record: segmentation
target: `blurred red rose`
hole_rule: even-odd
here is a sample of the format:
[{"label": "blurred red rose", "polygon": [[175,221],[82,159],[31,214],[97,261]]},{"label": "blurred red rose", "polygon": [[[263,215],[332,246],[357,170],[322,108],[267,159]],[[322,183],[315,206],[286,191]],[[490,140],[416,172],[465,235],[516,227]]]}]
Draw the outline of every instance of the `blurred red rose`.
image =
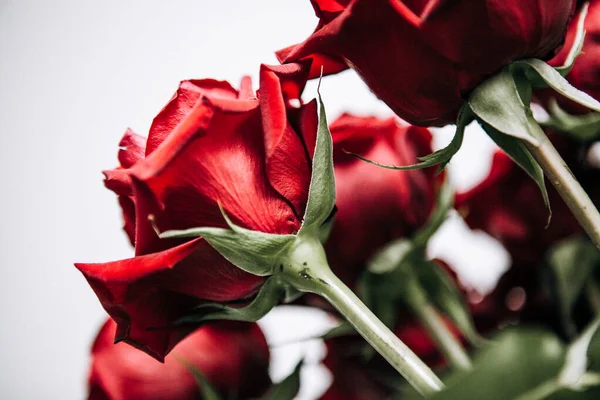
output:
[{"label": "blurred red rose", "polygon": [[[483,182],[467,192],[458,194],[456,198],[456,207],[464,216],[465,220],[471,228],[483,230],[501,242],[509,252],[515,265],[537,267],[543,259],[547,250],[559,240],[580,232],[581,228],[562,199],[551,185],[547,185],[552,211],[552,221],[546,229],[548,215],[538,188],[532,179],[507,156],[499,151],[494,155],[490,173]],[[585,158],[587,147],[566,138],[554,135],[550,138],[577,178],[596,204],[600,204],[600,188],[597,184],[600,180],[600,170],[587,164]]]},{"label": "blurred red rose", "polygon": [[[577,88],[587,93],[596,99],[600,99],[600,0],[591,0],[589,5],[588,14],[584,23],[584,27],[586,34],[581,54],[577,58],[570,72],[566,77],[569,82]],[[573,45],[576,34],[578,19],[574,18],[570,23],[565,41],[565,45],[556,57],[549,61],[549,64],[556,66],[563,65],[570,49]],[[577,104],[562,97],[557,98],[561,107],[572,113],[584,113],[589,112],[589,110]],[[556,96],[555,92],[549,89],[537,94],[545,103],[548,98]]]},{"label": "blurred red rose", "polygon": [[152,215],[161,231],[205,226],[226,227],[218,202],[236,224],[250,229],[272,233],[289,234],[299,229],[306,204],[311,172],[311,160],[316,138],[317,114],[315,101],[294,108],[289,102],[299,99],[309,70],[297,63],[284,66],[261,66],[258,99],[252,91],[249,78],[244,79],[238,92],[227,83],[213,80],[195,80],[182,82],[176,94],[154,120],[144,149],[143,140],[129,131],[122,140],[119,155],[121,167],[106,173],[106,185],[120,196],[128,234],[135,244],[135,258],[106,263],[77,265],[99,298],[103,306],[118,325],[116,339],[125,341],[161,360],[190,330],[170,324],[204,300],[225,302],[248,298],[257,292],[264,279],[245,272],[228,262],[202,238],[187,241],[159,239],[148,218]]},{"label": "blurred red rose", "polygon": [[164,364],[152,359],[147,355],[123,343],[113,344],[113,339],[117,328],[115,323],[109,319],[100,330],[92,349],[92,363],[89,378],[89,400],[136,400],[140,399],[171,400],[201,399],[199,387],[189,367],[199,370],[213,387],[226,398],[233,394],[240,399],[258,398],[270,385],[270,379],[268,374],[269,358],[269,350],[265,339],[259,327],[255,324],[227,321],[212,322],[203,326],[190,335],[178,345],[171,355],[165,358]]},{"label": "blurred red rose", "polygon": [[574,0],[492,0],[478,1],[458,0],[454,1],[424,0],[313,0],[312,4],[320,21],[314,33],[304,42],[277,52],[281,62],[291,62],[306,58],[313,58],[311,77],[318,76],[322,65],[325,73],[333,73],[349,67],[354,68],[375,94],[385,102],[403,119],[418,125],[443,125],[456,122],[457,113],[466,95],[487,77],[493,74],[513,60],[531,57],[538,58],[550,58],[563,40],[566,28],[575,4]]},{"label": "blurred red rose", "polygon": [[426,129],[409,125],[395,118],[382,120],[374,117],[360,117],[344,114],[329,126],[333,138],[336,186],[336,203],[338,210],[331,235],[326,245],[328,259],[334,272],[348,284],[353,285],[367,262],[381,247],[398,238],[410,236],[425,223],[434,207],[436,186],[440,183],[441,176],[434,177],[435,169],[400,171],[378,168],[344,152],[352,152],[382,163],[398,165],[413,164],[417,162],[416,157],[431,153],[432,134]]}]

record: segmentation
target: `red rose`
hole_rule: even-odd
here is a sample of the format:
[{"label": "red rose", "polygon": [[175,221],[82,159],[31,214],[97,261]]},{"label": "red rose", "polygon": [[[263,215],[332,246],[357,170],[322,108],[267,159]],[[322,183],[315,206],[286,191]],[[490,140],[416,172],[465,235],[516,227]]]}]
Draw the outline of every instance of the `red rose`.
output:
[{"label": "red rose", "polygon": [[140,138],[128,132],[121,143],[125,148],[120,151],[121,168],[106,172],[106,185],[120,195],[128,233],[135,233],[135,258],[100,264],[77,264],[107,311],[118,324],[116,339],[126,341],[160,360],[189,332],[189,328],[174,327],[171,323],[205,300],[225,302],[247,299],[258,291],[265,279],[247,273],[228,262],[202,238],[187,241],[159,239],[148,218],[152,215],[160,231],[191,228],[200,226],[227,227],[217,203],[236,224],[252,230],[282,234],[294,233],[299,229],[306,204],[311,173],[311,158],[316,138],[317,115],[315,101],[294,108],[289,101],[299,99],[308,70],[298,64],[273,67],[261,66],[259,98],[252,93],[250,79],[244,79],[238,92],[227,83],[213,80],[184,81],[175,95],[154,120],[144,149]]},{"label": "red rose", "polygon": [[[590,3],[587,16],[584,23],[584,27],[586,34],[581,54],[577,58],[570,72],[566,77],[569,82],[577,88],[587,93],[596,99],[600,99],[600,0],[592,0]],[[576,34],[578,19],[573,19],[570,24],[568,29],[564,48],[556,57],[549,61],[549,64],[556,66],[563,65],[568,54],[574,42]],[[569,111],[575,113],[588,113],[588,109],[559,96],[560,105]],[[541,95],[542,98],[556,95],[550,90],[544,90]]]},{"label": "red rose", "polygon": [[163,364],[125,344],[113,344],[113,338],[117,328],[115,323],[109,319],[100,330],[92,349],[92,363],[89,378],[89,400],[135,400],[140,399],[169,400],[176,399],[181,400],[201,398],[198,384],[189,368],[192,367],[200,371],[211,385],[226,398],[233,394],[240,399],[254,398],[259,396],[271,385],[268,373],[269,359],[269,350],[265,339],[259,327],[255,324],[225,321],[214,322],[203,326],[183,340]]},{"label": "red rose", "polygon": [[562,41],[575,2],[571,0],[509,0],[463,1],[353,0],[313,0],[312,4],[320,21],[315,31],[304,43],[279,51],[278,56],[283,63],[308,58],[314,58],[312,76],[318,76],[322,64],[326,73],[338,72],[348,66],[355,69],[375,94],[385,102],[403,119],[419,125],[443,125],[456,122],[458,111],[466,95],[487,77],[493,74],[515,59],[551,57]]},{"label": "red rose", "polygon": [[410,236],[425,223],[434,205],[436,181],[433,169],[406,171],[395,171],[376,167],[349,155],[345,151],[356,153],[373,160],[388,164],[403,165],[417,163],[416,157],[431,153],[431,134],[427,129],[409,125],[394,118],[383,120],[373,117],[360,117],[344,114],[330,125],[334,148],[337,214],[331,235],[326,244],[327,256],[333,271],[348,284],[353,285],[367,262],[381,247],[398,238]]},{"label": "red rose", "polygon": [[[534,181],[502,152],[497,152],[494,156],[490,173],[486,179],[468,192],[458,194],[456,198],[456,207],[463,215],[470,228],[483,230],[501,242],[509,252],[513,260],[513,264],[536,267],[542,260],[547,250],[556,242],[581,231],[579,225],[554,188],[549,185],[548,192],[552,209],[552,219],[550,225],[546,228],[548,213]],[[595,203],[600,202],[600,189],[597,184],[600,178],[600,170],[587,166],[584,160],[585,147],[564,137],[552,136],[551,139],[579,181]]]}]

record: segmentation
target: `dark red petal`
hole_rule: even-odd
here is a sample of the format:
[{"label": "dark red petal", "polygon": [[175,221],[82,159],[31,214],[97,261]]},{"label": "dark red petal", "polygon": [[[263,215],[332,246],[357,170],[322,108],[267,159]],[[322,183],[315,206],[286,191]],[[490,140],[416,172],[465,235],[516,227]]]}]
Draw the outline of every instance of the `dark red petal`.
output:
[{"label": "dark red petal", "polygon": [[127,235],[129,239],[131,244],[135,246],[136,219],[135,206],[134,201],[131,197],[125,196],[119,196],[118,200],[121,207],[124,222],[123,229]]},{"label": "dark red petal", "polygon": [[[322,74],[323,76],[332,75],[348,69],[347,64],[341,59],[331,55],[316,53],[314,53],[300,59],[302,60],[310,60],[311,65],[308,77],[310,79],[318,78]],[[279,61],[283,63],[288,62],[288,60],[297,61],[288,55],[299,45],[294,45],[276,52],[276,55]]]},{"label": "dark red petal", "polygon": [[375,2],[358,0],[354,2],[330,22],[318,27],[311,37],[291,50],[280,56],[284,63],[310,57],[315,54],[324,54],[330,57],[341,59],[357,71],[373,92],[405,120],[422,125],[439,125],[455,122],[456,114],[462,102],[456,67],[453,63],[429,45],[419,31],[419,18],[401,2],[385,0]]}]

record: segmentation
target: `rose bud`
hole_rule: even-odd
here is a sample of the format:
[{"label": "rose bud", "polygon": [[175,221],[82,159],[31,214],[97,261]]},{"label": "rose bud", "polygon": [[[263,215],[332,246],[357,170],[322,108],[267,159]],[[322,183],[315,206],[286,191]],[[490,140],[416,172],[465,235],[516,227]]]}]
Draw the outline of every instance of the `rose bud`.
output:
[{"label": "rose bud", "polygon": [[[536,267],[543,259],[548,249],[559,240],[581,232],[579,225],[554,188],[548,186],[548,193],[552,207],[552,215],[550,223],[547,227],[548,213],[540,196],[536,185],[523,170],[516,165],[503,153],[499,151],[494,155],[490,173],[482,182],[470,190],[456,195],[456,207],[471,228],[482,230],[501,242],[511,255],[514,264]],[[585,162],[585,155],[587,147],[565,137],[553,135],[552,141],[578,180],[596,204],[600,204],[600,189],[597,184],[600,178],[600,170],[592,167]]]},{"label": "rose bud", "polygon": [[299,99],[308,70],[299,64],[273,67],[261,66],[258,99],[252,91],[249,78],[245,78],[238,92],[227,83],[208,79],[183,81],[174,96],[153,121],[145,147],[140,139],[128,132],[121,143],[124,148],[119,153],[121,167],[106,173],[106,186],[115,191],[123,200],[127,232],[135,234],[135,257],[114,262],[77,265],[99,298],[103,307],[117,323],[116,340],[127,342],[160,360],[195,327],[173,323],[190,313],[195,307],[208,301],[244,303],[252,299],[266,278],[248,273],[229,262],[203,238],[187,239],[160,239],[155,231],[177,230],[202,226],[226,228],[227,224],[220,209],[237,225],[255,231],[279,234],[291,234],[299,230],[306,205],[311,174],[311,157],[315,147],[317,119],[316,101],[293,108],[289,101]]},{"label": "rose bud", "polygon": [[[584,21],[584,28],[586,32],[581,53],[578,56],[572,68],[566,77],[570,84],[579,89],[587,93],[596,99],[600,99],[600,0],[591,0],[589,4],[587,16]],[[547,103],[550,98],[557,98],[560,106],[569,112],[577,114],[588,113],[588,109],[580,105],[561,96],[557,96],[550,90],[544,90],[535,94],[543,103]],[[549,65],[558,66],[564,64],[570,49],[575,41],[578,25],[578,19],[574,18],[569,25],[564,47],[553,59],[549,61]]]},{"label": "rose bud", "polygon": [[183,340],[170,355],[166,357],[163,364],[130,346],[123,343],[113,344],[113,339],[118,326],[109,319],[101,329],[92,347],[92,362],[89,377],[89,400],[133,400],[142,399],[167,400],[176,399],[181,400],[201,398],[199,383],[195,379],[193,371],[198,370],[213,388],[225,398],[229,398],[233,395],[239,399],[255,398],[263,394],[270,385],[270,379],[268,374],[269,358],[269,350],[265,339],[257,324],[227,321],[214,322],[203,326]]},{"label": "rose bud", "polygon": [[575,4],[575,0],[488,0],[475,2],[464,0],[451,1],[363,0],[316,0],[311,2],[319,19],[318,27],[306,41],[278,52],[278,58],[284,63],[313,58],[311,77],[318,76],[322,66],[325,73],[333,73],[350,66],[359,74],[373,92],[405,120],[417,125],[438,126],[456,122],[459,109],[470,92],[488,77],[496,73],[512,61],[527,58],[550,59],[561,44]]},{"label": "rose bud", "polygon": [[431,153],[432,134],[426,129],[409,125],[395,118],[382,120],[374,117],[360,117],[344,114],[330,125],[334,149],[337,212],[331,235],[326,245],[328,259],[333,270],[340,278],[352,286],[364,268],[367,261],[382,247],[395,239],[408,237],[417,231],[427,220],[434,206],[436,189],[441,182],[441,176],[434,177],[434,169],[403,171],[394,171],[370,165],[346,153],[352,152],[383,163],[402,165],[416,163],[416,157]]}]

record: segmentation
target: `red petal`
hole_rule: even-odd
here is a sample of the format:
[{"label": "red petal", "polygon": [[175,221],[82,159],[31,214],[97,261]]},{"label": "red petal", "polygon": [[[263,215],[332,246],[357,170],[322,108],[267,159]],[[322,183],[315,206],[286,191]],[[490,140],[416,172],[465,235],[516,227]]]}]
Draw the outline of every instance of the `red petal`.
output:
[{"label": "red petal", "polygon": [[118,156],[121,167],[125,168],[129,168],[136,164],[140,160],[144,158],[146,143],[146,138],[136,134],[130,129],[127,130],[123,137],[119,143],[119,151]]},{"label": "red petal", "polygon": [[[187,399],[198,399],[198,386],[192,374],[184,362],[201,371],[213,387],[223,394],[235,393],[247,397],[253,397],[261,395],[269,385],[268,369],[269,353],[265,338],[256,324],[229,322],[215,322],[208,324],[197,330],[180,343],[175,350],[173,356],[166,357],[163,364],[151,359],[146,355],[125,344],[114,344],[112,339],[116,333],[116,324],[110,319],[100,331],[92,349],[92,364],[89,379],[90,391],[89,400],[111,399],[128,400],[152,398],[156,400]],[[225,342],[228,346],[221,346]]]},{"label": "red petal", "polygon": [[288,114],[289,100],[293,99],[300,100],[300,95],[305,82],[307,69],[290,69],[297,64],[291,64],[281,67],[261,66],[260,77],[260,106],[265,140],[266,164],[266,172],[272,186],[285,198],[292,204],[297,216],[302,217],[308,196],[308,191],[311,175],[311,161],[308,151],[301,138],[290,123]]},{"label": "red petal", "polygon": [[193,109],[199,98],[205,95],[209,95],[214,98],[235,99],[238,97],[238,92],[227,82],[208,79],[202,80],[192,80],[182,81],[179,88],[170,101],[159,113],[155,118],[150,129],[146,151],[146,155],[152,153],[190,112]]},{"label": "red petal", "polygon": [[156,198],[163,211],[159,219],[161,229],[181,229],[199,226],[224,226],[224,221],[217,205],[218,201],[235,222],[250,229],[275,233],[290,233],[298,228],[299,222],[288,205],[273,189],[267,179],[264,164],[265,156],[259,107],[248,109],[248,101],[215,99],[226,109],[210,104],[214,99],[205,97],[199,100],[161,145],[144,160],[134,167],[132,174],[142,181]]},{"label": "red petal", "polygon": [[135,206],[134,201],[131,197],[123,196],[119,196],[118,200],[121,207],[124,222],[123,229],[127,235],[129,239],[131,244],[135,246],[135,231],[136,233]]},{"label": "red petal", "polygon": [[81,271],[107,311],[119,326],[117,340],[129,343],[160,360],[184,337],[189,333],[189,328],[171,327],[172,322],[187,313],[202,300],[228,301],[243,299],[255,292],[264,279],[249,274],[230,264],[202,239],[197,239],[161,252],[113,262],[98,264],[76,264],[77,268]]},{"label": "red petal", "polygon": [[101,172],[105,175],[104,183],[105,187],[120,196],[131,196],[133,193],[131,177],[130,178],[129,170],[119,167],[112,170],[108,170]]}]

